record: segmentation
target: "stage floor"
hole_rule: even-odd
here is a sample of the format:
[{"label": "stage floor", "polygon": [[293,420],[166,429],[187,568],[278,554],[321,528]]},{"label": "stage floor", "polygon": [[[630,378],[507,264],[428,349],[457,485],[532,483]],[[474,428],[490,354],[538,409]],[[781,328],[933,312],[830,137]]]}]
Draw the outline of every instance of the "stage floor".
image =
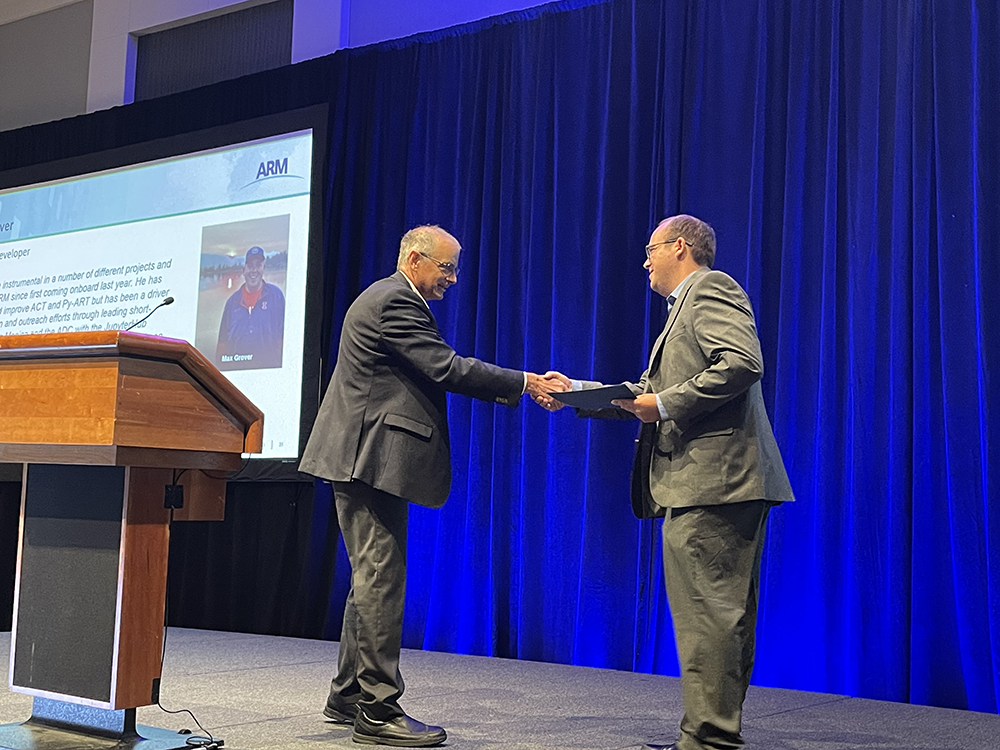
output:
[{"label": "stage floor", "polygon": [[[636,747],[646,741],[672,741],[681,712],[680,686],[677,678],[530,662],[404,650],[401,667],[408,686],[402,704],[416,719],[445,726],[449,734],[448,747],[476,750],[605,750]],[[230,750],[316,750],[323,747],[362,747],[351,742],[349,728],[327,723],[321,714],[339,644],[332,642],[180,629],[169,629],[161,702],[168,709],[191,708],[205,727],[223,739]],[[746,703],[744,733],[750,750],[1000,750],[1000,716],[779,689],[751,687]],[[4,689],[0,689],[0,723],[20,722],[30,715],[31,698]],[[138,723],[171,729],[196,728],[186,715],[169,715],[152,706],[138,709]],[[10,633],[0,633],[6,687]]]}]

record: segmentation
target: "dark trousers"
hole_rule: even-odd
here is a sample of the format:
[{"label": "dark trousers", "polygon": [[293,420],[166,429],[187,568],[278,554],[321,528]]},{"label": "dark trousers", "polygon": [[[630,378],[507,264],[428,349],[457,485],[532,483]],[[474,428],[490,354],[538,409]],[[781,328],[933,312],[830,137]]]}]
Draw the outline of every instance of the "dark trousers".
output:
[{"label": "dark trousers", "polygon": [[679,656],[685,714],[681,723],[678,750],[729,749],[742,747],[741,726],[742,708],[753,666],[760,565],[769,503],[761,500],[726,505],[671,509],[662,527],[665,580]]},{"label": "dark trousers", "polygon": [[329,703],[336,707],[356,703],[371,720],[385,721],[404,714],[397,703],[405,688],[399,669],[406,576],[406,543],[408,503],[404,500],[355,481],[333,483],[337,515],[352,569],[352,583],[345,608],[337,672],[331,684]]}]

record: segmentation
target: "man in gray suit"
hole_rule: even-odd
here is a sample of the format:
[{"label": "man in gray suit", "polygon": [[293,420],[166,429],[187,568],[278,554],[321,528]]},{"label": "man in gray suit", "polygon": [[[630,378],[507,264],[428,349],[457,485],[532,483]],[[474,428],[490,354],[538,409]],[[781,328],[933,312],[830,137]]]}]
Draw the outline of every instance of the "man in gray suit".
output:
[{"label": "man in gray suit", "polygon": [[[650,236],[645,265],[652,290],[668,299],[668,319],[651,352],[648,369],[631,388],[636,399],[611,402],[643,421],[632,473],[632,506],[638,518],[664,517],[662,529],[665,579],[681,669],[684,714],[675,750],[729,750],[743,746],[741,727],[742,706],[752,671],[760,562],[769,507],[794,499],[764,406],[760,383],[764,368],[751,305],[743,289],[726,273],[711,270],[716,250],[715,230],[697,218],[680,214],[662,221]],[[596,387],[600,383],[564,380],[566,387]],[[535,399],[550,409],[561,406],[544,395]],[[614,410],[603,410],[583,416],[613,416]]]},{"label": "man in gray suit", "polygon": [[399,668],[405,586],[407,502],[436,508],[443,505],[450,491],[451,475],[446,396],[448,391],[515,407],[525,391],[533,396],[561,388],[558,381],[458,355],[442,338],[427,302],[441,299],[458,277],[460,247],[454,237],[438,227],[422,226],[408,231],[401,240],[396,273],[369,286],[352,304],[345,318],[336,366],[301,461],[300,470],[332,482],[338,518],[352,568],[352,585],[345,610],[338,662],[324,714],[336,723],[353,724],[355,742],[414,747],[435,746],[447,739],[444,729],[413,720],[398,706],[404,687]]}]

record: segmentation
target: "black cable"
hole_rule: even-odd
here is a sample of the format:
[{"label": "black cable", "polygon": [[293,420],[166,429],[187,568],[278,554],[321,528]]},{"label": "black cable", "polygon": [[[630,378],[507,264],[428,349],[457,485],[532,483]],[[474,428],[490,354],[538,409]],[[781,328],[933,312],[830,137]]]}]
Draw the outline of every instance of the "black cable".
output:
[{"label": "black cable", "polygon": [[[186,746],[200,748],[204,750],[214,750],[221,747],[222,743],[201,725],[194,713],[188,709],[170,710],[163,706],[158,692],[156,705],[163,712],[169,714],[188,714],[201,732],[203,736],[191,734],[186,740]],[[166,590],[160,674],[162,678],[166,650],[168,630],[169,596],[169,565]],[[172,507],[169,511],[168,530],[172,526],[174,513]],[[177,475],[175,469],[174,484],[186,470]]]},{"label": "black cable", "polygon": [[201,472],[210,478],[224,480],[236,480],[241,478],[241,474],[246,470],[249,465],[251,459],[248,453],[248,457],[242,459],[242,464],[239,469],[231,472],[225,472],[213,473],[208,470],[202,469]]}]

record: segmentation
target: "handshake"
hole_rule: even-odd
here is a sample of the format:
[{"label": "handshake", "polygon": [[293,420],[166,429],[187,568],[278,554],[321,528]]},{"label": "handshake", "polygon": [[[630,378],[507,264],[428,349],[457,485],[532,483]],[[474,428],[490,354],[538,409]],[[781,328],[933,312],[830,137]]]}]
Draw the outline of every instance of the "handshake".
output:
[{"label": "handshake", "polygon": [[[568,377],[557,371],[549,371],[542,375],[527,372],[527,382],[525,392],[541,407],[551,412],[557,411],[566,405],[549,394],[551,393],[564,392],[572,390],[572,382]],[[656,393],[642,393],[633,398],[612,400],[611,405],[630,413],[644,423],[655,422],[663,419]]]},{"label": "handshake", "polygon": [[547,394],[555,392],[571,391],[571,380],[561,373],[554,371],[549,371],[542,375],[531,373],[526,373],[527,377],[525,392],[541,407],[552,412],[559,410],[566,405]]}]

